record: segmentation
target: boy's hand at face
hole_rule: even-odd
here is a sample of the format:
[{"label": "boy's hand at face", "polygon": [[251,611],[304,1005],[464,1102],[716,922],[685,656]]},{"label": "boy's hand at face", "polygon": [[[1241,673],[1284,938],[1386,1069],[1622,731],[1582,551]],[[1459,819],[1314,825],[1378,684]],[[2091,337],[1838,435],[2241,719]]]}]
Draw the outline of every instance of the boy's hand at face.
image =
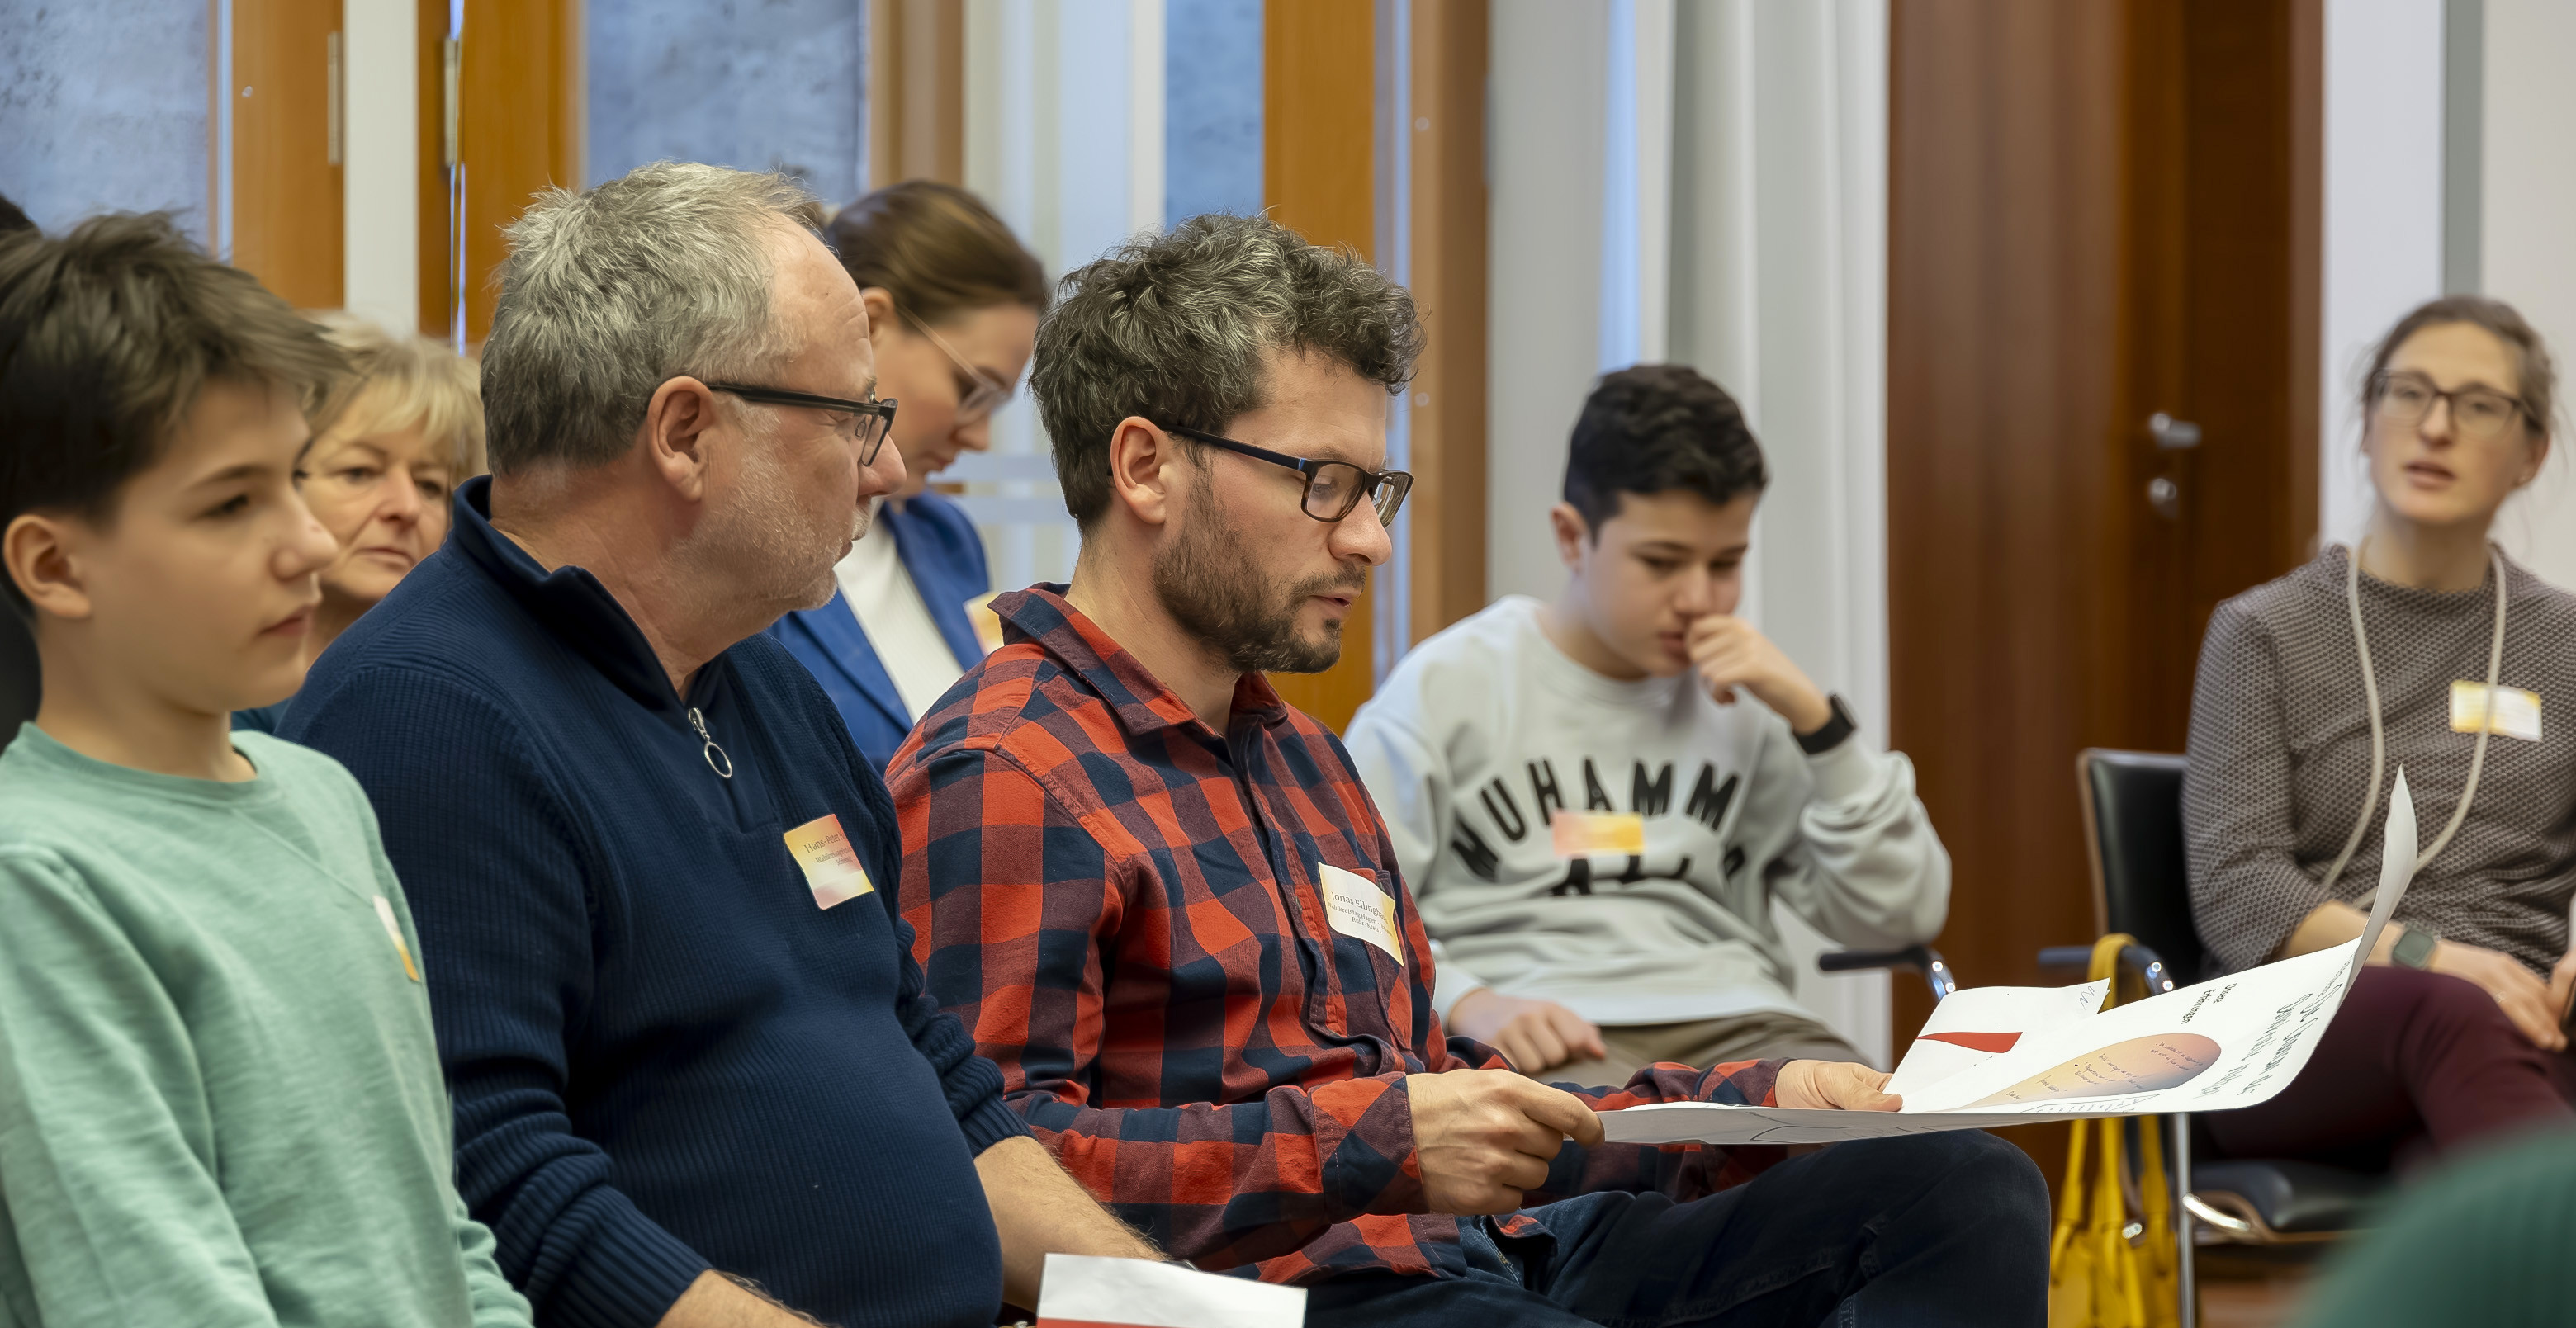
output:
[{"label": "boy's hand at face", "polygon": [[1718,702],[1732,705],[1737,687],[1744,688],[1787,721],[1797,735],[1813,734],[1831,721],[1833,712],[1825,695],[1780,649],[1742,619],[1731,615],[1711,614],[1694,619],[1687,628],[1686,647],[1696,673]]}]

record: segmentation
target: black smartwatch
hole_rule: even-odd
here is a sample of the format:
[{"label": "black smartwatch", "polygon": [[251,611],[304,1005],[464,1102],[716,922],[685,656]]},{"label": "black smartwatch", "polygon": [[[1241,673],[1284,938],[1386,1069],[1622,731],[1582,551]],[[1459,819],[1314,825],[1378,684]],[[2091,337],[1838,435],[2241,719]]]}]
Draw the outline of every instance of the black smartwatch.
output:
[{"label": "black smartwatch", "polygon": [[1803,753],[1810,756],[1823,754],[1837,747],[1856,731],[1856,725],[1839,695],[1827,696],[1830,712],[1830,719],[1812,733],[1794,736]]},{"label": "black smartwatch", "polygon": [[2396,964],[2419,970],[2428,970],[2431,958],[2439,939],[2435,933],[2421,926],[2410,925],[2391,948],[2391,959]]}]

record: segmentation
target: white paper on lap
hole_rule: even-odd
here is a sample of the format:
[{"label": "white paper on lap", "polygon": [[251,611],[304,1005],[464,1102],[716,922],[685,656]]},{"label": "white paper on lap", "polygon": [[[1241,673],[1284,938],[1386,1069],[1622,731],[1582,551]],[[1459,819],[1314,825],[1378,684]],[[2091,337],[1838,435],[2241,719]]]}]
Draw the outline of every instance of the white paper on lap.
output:
[{"label": "white paper on lap", "polygon": [[1300,1328],[1304,1319],[1306,1289],[1202,1272],[1185,1266],[1141,1260],[1050,1253],[1046,1257],[1036,1328]]},{"label": "white paper on lap", "polygon": [[2416,820],[2403,770],[2398,771],[2384,828],[2381,887],[2361,938],[2101,1011],[2102,983],[2063,988],[1986,988],[1961,991],[1942,1001],[1888,1086],[1905,1100],[1896,1113],[1692,1103],[1645,1104],[1601,1115],[1608,1140],[1627,1143],[1797,1144],[1998,1126],[2047,1117],[2071,1118],[2214,1111],[2257,1105],[2281,1091],[2302,1069],[2412,879],[2417,851]]}]

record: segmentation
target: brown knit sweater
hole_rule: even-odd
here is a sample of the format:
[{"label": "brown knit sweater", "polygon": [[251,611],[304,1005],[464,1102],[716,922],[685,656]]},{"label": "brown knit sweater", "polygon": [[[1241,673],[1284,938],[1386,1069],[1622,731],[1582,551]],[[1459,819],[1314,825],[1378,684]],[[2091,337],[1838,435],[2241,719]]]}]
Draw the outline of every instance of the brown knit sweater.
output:
[{"label": "brown knit sweater", "polygon": [[[2326,897],[2320,882],[2362,809],[2370,757],[2369,719],[2345,597],[2346,551],[2337,545],[2291,573],[2219,605],[2204,638],[2192,714],[2182,814],[2197,927],[2219,970],[2234,971],[2265,961]],[[2576,892],[2576,599],[2507,560],[2508,626],[2500,681],[2542,697],[2543,741],[2493,737],[2472,811],[2449,846],[2417,876],[2396,917],[2449,938],[2507,952],[2544,975],[2568,946],[2570,896]],[[2387,756],[2377,822],[2399,766],[2407,772],[2425,845],[2450,821],[2466,779],[2475,737],[2449,728],[2449,684],[2486,678],[2494,602],[2493,572],[2480,590],[2429,592],[2361,576],[2360,599],[2383,705]],[[2374,823],[2332,893],[2350,902],[2377,884],[2381,830]]]}]

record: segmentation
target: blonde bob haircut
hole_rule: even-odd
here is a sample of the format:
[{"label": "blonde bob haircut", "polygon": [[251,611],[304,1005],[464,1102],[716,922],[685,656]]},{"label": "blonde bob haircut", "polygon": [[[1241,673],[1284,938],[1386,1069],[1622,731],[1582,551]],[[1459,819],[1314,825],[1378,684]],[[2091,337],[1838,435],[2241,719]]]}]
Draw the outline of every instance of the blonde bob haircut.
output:
[{"label": "blonde bob haircut", "polygon": [[420,336],[396,333],[365,317],[340,310],[314,315],[326,338],[348,356],[351,369],[314,425],[316,439],[326,433],[353,439],[417,426],[433,445],[443,444],[456,483],[486,471],[486,435],[478,366],[443,343]]}]

